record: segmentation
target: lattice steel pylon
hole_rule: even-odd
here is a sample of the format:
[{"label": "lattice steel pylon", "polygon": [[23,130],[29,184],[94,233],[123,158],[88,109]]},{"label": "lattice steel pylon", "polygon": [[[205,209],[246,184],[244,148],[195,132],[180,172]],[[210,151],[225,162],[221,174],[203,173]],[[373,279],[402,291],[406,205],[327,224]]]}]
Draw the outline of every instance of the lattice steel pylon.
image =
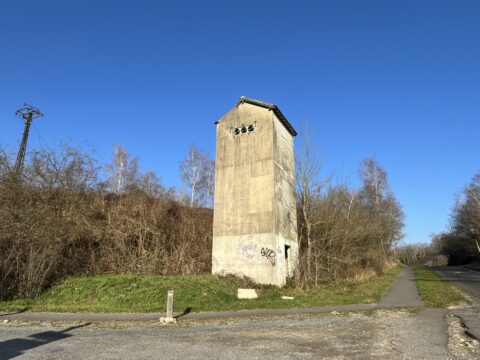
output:
[{"label": "lattice steel pylon", "polygon": [[23,118],[25,125],[21,143],[18,152],[14,169],[14,174],[17,179],[21,177],[23,169],[24,162],[26,151],[28,137],[31,124],[34,118],[42,117],[43,115],[38,109],[24,103],[15,113],[16,116]]}]

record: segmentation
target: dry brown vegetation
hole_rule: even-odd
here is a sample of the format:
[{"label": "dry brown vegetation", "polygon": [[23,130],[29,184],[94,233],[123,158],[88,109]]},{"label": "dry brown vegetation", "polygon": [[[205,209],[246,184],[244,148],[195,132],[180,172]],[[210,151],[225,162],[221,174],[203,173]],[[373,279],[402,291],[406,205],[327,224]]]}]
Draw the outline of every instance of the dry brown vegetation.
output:
[{"label": "dry brown vegetation", "polygon": [[2,152],[0,164],[0,298],[33,297],[51,284],[67,275],[131,272],[168,275],[209,273],[211,265],[212,210],[208,209],[193,209],[182,205],[176,200],[173,193],[162,188],[160,184],[152,182],[152,176],[148,174],[131,173],[126,176],[129,180],[119,193],[115,193],[105,184],[98,180],[99,166],[89,154],[65,145],[60,151],[45,150],[34,152],[25,166],[24,178],[20,181],[11,178],[11,160]]},{"label": "dry brown vegetation", "polygon": [[420,266],[424,265],[437,266],[442,266],[448,264],[448,257],[442,254],[436,243],[432,244],[426,243],[419,243],[417,244],[408,244],[400,246],[395,249],[395,256],[404,264],[412,266]]},{"label": "dry brown vegetation", "polygon": [[[21,179],[12,178],[12,158],[0,150],[0,299],[34,297],[46,288],[67,276],[85,274],[134,273],[169,275],[210,273],[213,211],[207,208],[186,206],[192,200],[164,188],[153,173],[140,173],[137,158],[131,158],[123,148],[115,146],[113,161],[102,169],[90,153],[67,145],[57,150],[43,149],[30,153]],[[403,213],[388,187],[386,172],[373,160],[367,160],[362,164],[361,173],[363,185],[360,189],[352,189],[342,184],[333,185],[330,180],[319,177],[318,164],[309,157],[303,157],[298,163],[298,226],[301,256],[297,277],[289,280],[290,286],[314,288],[325,282],[363,277],[373,273],[381,273],[392,257],[391,248],[401,236]],[[100,177],[101,170],[106,170],[107,176]]]},{"label": "dry brown vegetation", "polygon": [[303,153],[297,156],[297,196],[298,230],[300,245],[300,264],[296,286],[314,287],[326,281],[363,277],[372,271],[379,275],[394,259],[392,250],[397,241],[402,238],[403,214],[400,206],[388,186],[387,174],[373,158],[362,161],[360,172],[362,187],[358,190],[341,183],[332,184],[331,177],[322,177],[320,163],[307,140],[304,145]]}]

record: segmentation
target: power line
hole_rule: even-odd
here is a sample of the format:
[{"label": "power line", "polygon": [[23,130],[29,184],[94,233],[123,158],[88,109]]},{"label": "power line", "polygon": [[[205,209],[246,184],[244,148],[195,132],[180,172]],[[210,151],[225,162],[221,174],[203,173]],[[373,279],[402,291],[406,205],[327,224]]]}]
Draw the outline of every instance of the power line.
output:
[{"label": "power line", "polygon": [[43,147],[47,147],[47,143],[44,138],[40,132],[38,128],[35,124],[36,123],[32,123],[33,128],[37,134],[37,136],[41,146]]}]

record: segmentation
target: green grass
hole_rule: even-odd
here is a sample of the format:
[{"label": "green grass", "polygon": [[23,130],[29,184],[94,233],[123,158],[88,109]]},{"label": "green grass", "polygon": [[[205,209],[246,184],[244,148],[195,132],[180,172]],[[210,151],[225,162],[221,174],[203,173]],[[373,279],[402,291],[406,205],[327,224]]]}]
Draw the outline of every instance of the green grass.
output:
[{"label": "green grass", "polygon": [[[236,295],[237,286],[212,275],[194,276],[176,276],[168,277],[132,274],[106,275],[87,277],[72,277],[53,287],[35,299],[0,302],[0,311],[16,311],[21,310],[59,312],[154,312],[165,311],[167,290],[175,290],[175,311],[182,311],[189,308],[194,312],[270,308],[309,307],[343,304],[376,303],[399,273],[401,268],[395,267],[383,275],[362,283],[346,283],[327,286],[319,290],[304,291],[271,287],[266,287],[259,290],[259,298],[252,300],[237,300]],[[294,296],[295,300],[282,300],[280,296]]]},{"label": "green grass", "polygon": [[420,267],[415,267],[414,272],[419,293],[422,299],[427,307],[439,307],[441,308],[456,304],[463,300],[463,297],[454,285],[450,281],[445,279],[431,269]]}]

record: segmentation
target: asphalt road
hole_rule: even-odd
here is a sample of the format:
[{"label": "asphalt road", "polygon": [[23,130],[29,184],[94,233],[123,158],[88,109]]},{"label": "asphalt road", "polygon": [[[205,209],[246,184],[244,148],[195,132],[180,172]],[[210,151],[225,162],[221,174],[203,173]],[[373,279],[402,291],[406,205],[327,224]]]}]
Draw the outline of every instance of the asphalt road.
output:
[{"label": "asphalt road", "polygon": [[449,352],[445,309],[423,309],[418,314],[406,311],[380,310],[365,314],[358,313],[315,315],[307,314],[276,318],[234,319],[196,323],[180,322],[172,326],[151,325],[143,327],[123,328],[99,328],[92,324],[63,324],[44,324],[0,323],[0,359],[5,360],[14,358],[29,359],[225,359],[427,359],[473,359],[472,355],[456,357]]},{"label": "asphalt road", "polygon": [[475,296],[480,301],[480,266],[444,266],[442,267],[436,267],[435,270],[440,273],[444,277],[455,282],[459,287],[471,295]]}]

